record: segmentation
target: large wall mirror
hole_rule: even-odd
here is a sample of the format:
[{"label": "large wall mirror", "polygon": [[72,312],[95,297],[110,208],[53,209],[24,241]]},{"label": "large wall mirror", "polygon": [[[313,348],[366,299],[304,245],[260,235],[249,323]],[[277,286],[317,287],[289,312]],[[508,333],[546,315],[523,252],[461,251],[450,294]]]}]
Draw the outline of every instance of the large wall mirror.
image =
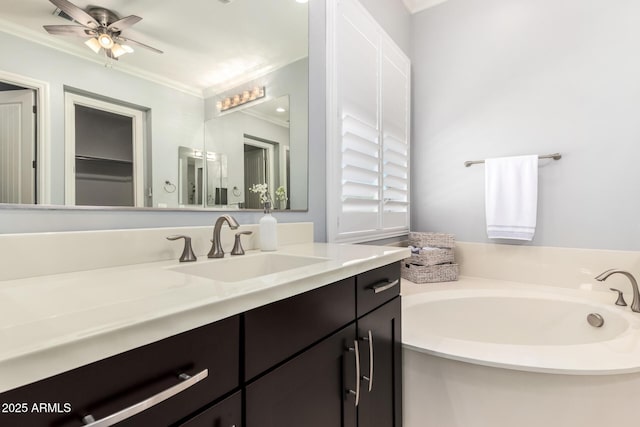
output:
[{"label": "large wall mirror", "polygon": [[[0,203],[12,206],[120,207],[178,209],[261,209],[251,188],[256,184],[267,184],[275,209],[306,210],[308,206],[308,4],[300,0],[186,0],[178,2],[103,0],[72,0],[75,9],[57,0],[24,0],[0,3],[0,116]],[[106,32],[112,40],[104,43],[100,35]],[[83,20],[83,14],[96,21]]]}]

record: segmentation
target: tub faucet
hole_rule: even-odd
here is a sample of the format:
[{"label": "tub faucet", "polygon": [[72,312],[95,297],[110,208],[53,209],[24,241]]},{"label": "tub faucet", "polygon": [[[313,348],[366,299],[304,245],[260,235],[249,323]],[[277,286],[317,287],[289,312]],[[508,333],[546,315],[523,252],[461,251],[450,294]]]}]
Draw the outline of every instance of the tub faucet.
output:
[{"label": "tub faucet", "polygon": [[606,271],[595,277],[596,280],[600,281],[604,281],[610,276],[617,273],[624,275],[628,278],[631,283],[633,292],[633,300],[631,306],[631,310],[635,312],[640,312],[640,293],[638,287],[637,281],[632,274],[626,271],[617,269],[611,269]]},{"label": "tub faucet", "polygon": [[236,229],[239,227],[239,223],[230,215],[221,215],[216,221],[214,227],[212,243],[213,243],[211,249],[208,254],[208,258],[224,258],[224,252],[221,245],[221,237],[220,239],[221,228],[224,222],[226,221],[231,229]]}]

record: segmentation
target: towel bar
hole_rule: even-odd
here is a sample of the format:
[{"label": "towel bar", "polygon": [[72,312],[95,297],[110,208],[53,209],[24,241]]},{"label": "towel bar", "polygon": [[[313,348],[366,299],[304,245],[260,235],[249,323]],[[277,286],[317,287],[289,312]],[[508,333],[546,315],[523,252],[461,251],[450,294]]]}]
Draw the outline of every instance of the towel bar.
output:
[{"label": "towel bar", "polygon": [[[540,154],[539,159],[549,159],[558,160],[562,158],[561,154],[559,153],[554,153],[552,154],[545,155],[541,155]],[[485,163],[485,161],[483,160],[476,160],[472,161],[465,161],[464,163],[465,167],[469,167],[474,164],[478,164]]]}]

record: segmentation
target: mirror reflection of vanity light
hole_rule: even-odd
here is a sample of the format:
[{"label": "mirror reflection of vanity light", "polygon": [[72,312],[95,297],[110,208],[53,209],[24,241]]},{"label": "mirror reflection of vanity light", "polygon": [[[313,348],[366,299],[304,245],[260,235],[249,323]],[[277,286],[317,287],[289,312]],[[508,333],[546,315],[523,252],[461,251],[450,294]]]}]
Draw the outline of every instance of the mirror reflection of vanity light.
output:
[{"label": "mirror reflection of vanity light", "polygon": [[217,102],[216,105],[217,109],[222,112],[227,110],[265,97],[266,93],[265,87],[255,87],[250,90],[246,90],[239,94],[234,95],[227,97],[222,100]]},{"label": "mirror reflection of vanity light", "polygon": [[277,109],[276,107],[276,112],[281,113],[283,113],[287,111],[282,107],[278,107]]}]

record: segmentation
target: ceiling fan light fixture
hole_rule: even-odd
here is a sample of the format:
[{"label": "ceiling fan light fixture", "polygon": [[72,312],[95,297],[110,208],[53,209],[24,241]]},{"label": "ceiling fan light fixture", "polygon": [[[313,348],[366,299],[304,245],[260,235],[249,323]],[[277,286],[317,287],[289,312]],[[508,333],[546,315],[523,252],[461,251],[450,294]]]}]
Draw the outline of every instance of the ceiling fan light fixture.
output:
[{"label": "ceiling fan light fixture", "polygon": [[97,38],[91,38],[87,40],[86,39],[85,43],[88,47],[92,49],[95,53],[99,53],[102,47],[98,41]]},{"label": "ceiling fan light fixture", "polygon": [[132,53],[133,49],[129,46],[117,42],[123,42],[145,48],[161,55],[163,52],[157,49],[139,42],[124,37],[120,33],[143,19],[138,16],[132,15],[121,18],[113,11],[100,7],[89,6],[85,10],[67,0],[50,0],[57,8],[54,14],[65,18],[80,25],[43,25],[44,29],[51,35],[64,36],[72,35],[88,39],[84,43],[96,53],[103,50],[108,57],[113,59],[126,53]]}]

